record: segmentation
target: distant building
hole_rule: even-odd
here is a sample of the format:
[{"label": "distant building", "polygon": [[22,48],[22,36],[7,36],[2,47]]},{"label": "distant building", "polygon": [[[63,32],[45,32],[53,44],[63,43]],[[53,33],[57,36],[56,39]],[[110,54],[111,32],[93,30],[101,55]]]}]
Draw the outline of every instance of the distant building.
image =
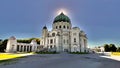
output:
[{"label": "distant building", "polygon": [[92,49],[92,50],[96,52],[105,52],[104,46],[99,46]]}]

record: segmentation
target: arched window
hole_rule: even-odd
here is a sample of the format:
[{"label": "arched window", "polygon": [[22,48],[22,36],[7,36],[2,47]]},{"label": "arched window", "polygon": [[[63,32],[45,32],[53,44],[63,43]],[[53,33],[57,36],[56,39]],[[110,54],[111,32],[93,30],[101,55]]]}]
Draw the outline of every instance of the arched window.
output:
[{"label": "arched window", "polygon": [[50,48],[52,48],[52,45],[50,45]]},{"label": "arched window", "polygon": [[76,38],[74,38],[74,42],[76,42]]},{"label": "arched window", "polygon": [[55,33],[52,33],[53,38],[55,35]]},{"label": "arched window", "polygon": [[64,24],[63,28],[65,29],[66,28]]},{"label": "arched window", "polygon": [[51,39],[50,42],[50,44],[53,44],[53,39]]},{"label": "arched window", "polygon": [[61,25],[58,27],[61,28]]}]

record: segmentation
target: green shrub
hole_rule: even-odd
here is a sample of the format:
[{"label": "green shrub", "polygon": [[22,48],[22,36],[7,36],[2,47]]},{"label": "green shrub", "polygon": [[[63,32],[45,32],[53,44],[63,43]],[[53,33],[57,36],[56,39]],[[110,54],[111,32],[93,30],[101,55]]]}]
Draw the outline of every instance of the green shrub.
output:
[{"label": "green shrub", "polygon": [[71,54],[90,54],[87,52],[68,52]]},{"label": "green shrub", "polygon": [[45,51],[42,51],[38,52],[35,53],[39,54],[58,54],[58,52],[54,51],[53,52]]}]

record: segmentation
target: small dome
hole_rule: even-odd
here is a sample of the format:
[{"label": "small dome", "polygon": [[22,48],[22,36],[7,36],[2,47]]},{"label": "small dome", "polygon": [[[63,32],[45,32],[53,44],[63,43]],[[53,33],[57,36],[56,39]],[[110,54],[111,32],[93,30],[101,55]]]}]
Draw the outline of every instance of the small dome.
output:
[{"label": "small dome", "polygon": [[85,35],[85,32],[82,30],[80,31],[82,35]]},{"label": "small dome", "polygon": [[80,28],[78,27],[73,27],[74,30],[80,30]]},{"label": "small dome", "polygon": [[43,29],[47,29],[46,25],[45,27],[44,25]]},{"label": "small dome", "polygon": [[73,29],[79,29],[79,27],[73,27]]},{"label": "small dome", "polygon": [[56,18],[55,18],[53,23],[59,22],[63,21],[64,22],[72,23],[71,22],[68,16],[64,15],[63,11],[60,15],[56,16]]},{"label": "small dome", "polygon": [[8,39],[12,40],[16,40],[17,39],[13,36],[12,36]]}]

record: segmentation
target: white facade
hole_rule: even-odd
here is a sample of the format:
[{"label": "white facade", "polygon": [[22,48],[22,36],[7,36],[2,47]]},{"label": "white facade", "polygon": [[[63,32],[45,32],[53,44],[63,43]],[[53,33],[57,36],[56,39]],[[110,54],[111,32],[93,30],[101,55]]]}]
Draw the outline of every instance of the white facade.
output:
[{"label": "white facade", "polygon": [[44,47],[43,48],[54,51],[61,52],[65,52],[63,51],[70,52],[85,52],[89,51],[87,49],[87,38],[85,33],[78,27],[72,27],[71,21],[70,20],[67,16],[62,13],[61,14],[57,16],[54,20],[53,24],[52,25],[52,30],[50,31],[49,32],[46,26],[43,27],[42,33],[42,37],[40,43],[42,44],[40,45]]}]

